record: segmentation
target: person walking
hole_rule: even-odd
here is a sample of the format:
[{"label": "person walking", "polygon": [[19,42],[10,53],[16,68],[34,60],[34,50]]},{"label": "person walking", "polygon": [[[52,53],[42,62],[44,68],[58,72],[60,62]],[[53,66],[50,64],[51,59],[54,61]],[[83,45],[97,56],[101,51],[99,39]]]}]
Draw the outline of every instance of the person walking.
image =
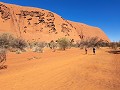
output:
[{"label": "person walking", "polygon": [[85,47],[85,54],[87,54],[87,47]]},{"label": "person walking", "polygon": [[97,48],[93,47],[93,52],[94,56],[96,53],[96,49]]}]

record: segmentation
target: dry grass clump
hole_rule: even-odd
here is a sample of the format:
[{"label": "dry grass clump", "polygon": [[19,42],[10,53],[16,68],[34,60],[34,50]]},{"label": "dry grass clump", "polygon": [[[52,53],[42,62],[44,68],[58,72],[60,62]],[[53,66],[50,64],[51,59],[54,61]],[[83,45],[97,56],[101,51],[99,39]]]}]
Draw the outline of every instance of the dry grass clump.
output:
[{"label": "dry grass clump", "polygon": [[24,48],[28,47],[27,46],[27,44],[25,40],[21,38],[17,38],[12,35],[8,33],[4,33],[0,35],[0,48],[1,48],[12,51],[19,51],[17,50],[22,51],[24,51]]},{"label": "dry grass clump", "polygon": [[32,49],[32,51],[37,52],[41,52],[42,54],[43,50],[43,49],[46,45],[46,43],[44,42],[39,42],[33,41],[35,42],[30,42],[29,45],[30,49]]},{"label": "dry grass clump", "polygon": [[0,47],[2,48],[6,48],[6,49],[10,48],[12,43],[14,42],[14,38],[11,34],[7,33],[2,33],[4,34],[0,34]]}]

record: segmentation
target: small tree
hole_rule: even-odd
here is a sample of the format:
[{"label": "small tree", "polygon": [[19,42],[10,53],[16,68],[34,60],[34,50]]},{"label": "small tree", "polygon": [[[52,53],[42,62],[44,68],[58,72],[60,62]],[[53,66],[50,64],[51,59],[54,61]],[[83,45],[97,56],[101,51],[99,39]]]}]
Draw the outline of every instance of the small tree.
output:
[{"label": "small tree", "polygon": [[70,43],[68,39],[66,38],[60,38],[59,40],[58,38],[58,42],[60,49],[64,50],[69,47]]}]

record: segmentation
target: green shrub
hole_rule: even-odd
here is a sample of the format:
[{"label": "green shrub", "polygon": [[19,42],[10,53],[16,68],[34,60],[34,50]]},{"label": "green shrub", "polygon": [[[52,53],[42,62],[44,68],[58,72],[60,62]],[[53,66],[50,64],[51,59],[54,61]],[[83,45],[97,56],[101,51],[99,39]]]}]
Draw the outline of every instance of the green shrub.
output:
[{"label": "green shrub", "polygon": [[66,38],[61,38],[57,40],[58,44],[59,44],[59,48],[63,50],[64,50],[70,46],[70,43],[68,39]]}]

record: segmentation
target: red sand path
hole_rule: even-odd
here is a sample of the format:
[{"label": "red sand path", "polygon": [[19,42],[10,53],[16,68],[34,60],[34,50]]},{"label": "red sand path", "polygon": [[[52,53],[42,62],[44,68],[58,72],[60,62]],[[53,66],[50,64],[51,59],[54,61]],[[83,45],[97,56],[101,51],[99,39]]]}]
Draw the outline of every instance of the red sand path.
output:
[{"label": "red sand path", "polygon": [[75,49],[70,49],[66,51],[59,51],[53,52],[49,50],[47,50],[43,53],[25,52],[21,54],[9,53],[8,54],[7,62],[6,64],[8,65],[8,69],[4,70],[0,70],[0,90],[120,90],[120,55],[118,54],[111,54],[104,51],[109,50],[107,49],[101,49],[97,50],[97,54],[96,55],[92,55],[92,50],[89,50],[88,55],[84,55],[84,51],[83,50]]}]

